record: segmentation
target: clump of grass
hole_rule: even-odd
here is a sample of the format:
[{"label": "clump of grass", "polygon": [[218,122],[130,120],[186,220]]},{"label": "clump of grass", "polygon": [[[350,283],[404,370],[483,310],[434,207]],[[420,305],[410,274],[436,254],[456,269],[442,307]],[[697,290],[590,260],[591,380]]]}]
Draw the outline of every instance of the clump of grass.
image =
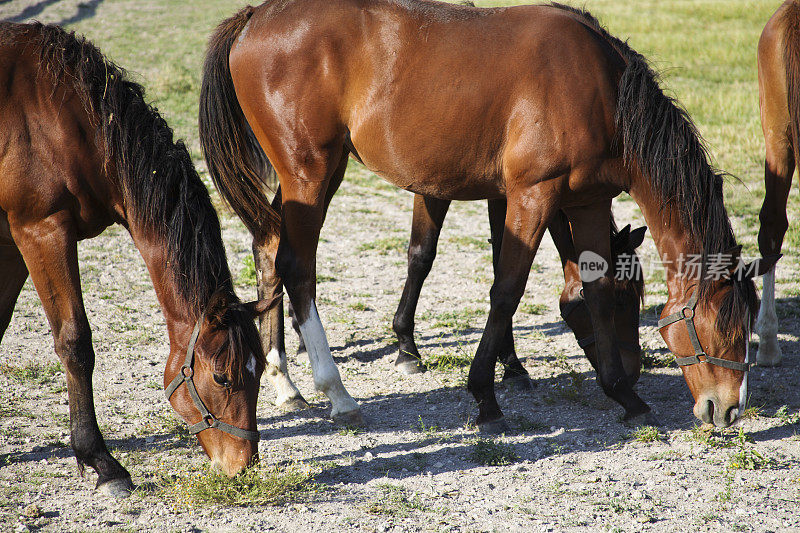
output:
[{"label": "clump of grass", "polygon": [[53,379],[55,375],[62,371],[61,363],[57,362],[50,362],[42,363],[31,361],[21,366],[17,366],[5,362],[0,364],[0,373],[1,373],[21,383],[32,383],[38,385],[44,385],[50,383]]},{"label": "clump of grass", "polygon": [[167,481],[163,489],[164,496],[171,500],[176,508],[198,505],[217,505],[241,507],[249,506],[280,505],[299,500],[317,489],[316,485],[312,482],[313,474],[309,467],[297,464],[285,466],[268,465],[256,465],[233,477],[210,469],[204,472],[198,472]]},{"label": "clump of grass", "polygon": [[630,435],[630,439],[643,443],[650,443],[660,441],[663,436],[655,426],[639,426]]},{"label": "clump of grass", "polygon": [[782,405],[777,409],[773,415],[773,418],[777,418],[781,421],[783,425],[791,425],[797,423],[800,413],[789,414],[789,409],[787,405]]},{"label": "clump of grass", "polygon": [[442,371],[452,371],[469,366],[472,362],[473,356],[462,349],[447,349],[449,350],[439,351],[426,357],[424,361],[425,365],[430,369],[434,369]]},{"label": "clump of grass", "polygon": [[465,330],[471,327],[470,322],[484,313],[481,309],[473,308],[467,308],[459,310],[446,312],[438,315],[432,327],[439,327],[450,328],[456,330]]},{"label": "clump of grass", "polygon": [[336,281],[338,279],[337,278],[331,275],[319,274],[317,274],[316,279],[317,283],[330,282]]},{"label": "clump of grass", "polygon": [[734,444],[731,439],[727,439],[721,434],[717,434],[714,430],[713,426],[699,426],[695,425],[690,432],[683,437],[690,442],[696,442],[704,445],[710,448],[730,448],[734,446]]},{"label": "clump of grass", "polygon": [[671,367],[674,363],[674,358],[668,353],[644,349],[643,348],[641,355],[642,367],[647,369],[652,368],[660,368]]},{"label": "clump of grass", "polygon": [[356,311],[365,311],[370,310],[370,309],[368,305],[364,303],[359,301],[359,302],[352,303],[348,305],[349,308]]},{"label": "clump of grass", "polygon": [[367,251],[376,251],[383,256],[396,251],[402,251],[408,248],[408,239],[401,237],[388,237],[365,243],[363,243],[358,247],[358,251],[362,252]]},{"label": "clump of grass", "polygon": [[488,245],[488,241],[487,240],[474,237],[470,236],[452,236],[447,240],[455,245],[461,247],[482,248]]},{"label": "clump of grass", "polygon": [[728,464],[728,468],[734,470],[754,470],[772,467],[777,464],[775,460],[764,455],[751,446],[753,440],[740,428],[738,434],[731,440],[736,449],[731,455]]},{"label": "clump of grass", "polygon": [[248,255],[242,261],[244,266],[238,277],[238,283],[244,285],[252,285],[256,284],[257,280],[256,268],[253,257]]},{"label": "clump of grass", "polygon": [[367,508],[367,512],[373,514],[400,517],[406,517],[410,515],[412,511],[426,511],[427,508],[417,493],[410,495],[408,490],[404,487],[387,483],[379,486],[381,493],[380,497],[371,503]]},{"label": "clump of grass", "polygon": [[520,460],[519,456],[516,452],[513,446],[487,439],[479,438],[474,443],[470,454],[470,458],[477,463],[487,466],[501,466],[511,464]]},{"label": "clump of grass", "polygon": [[526,314],[535,315],[541,315],[545,314],[548,310],[547,305],[543,304],[532,304],[528,303],[520,306],[520,310]]}]

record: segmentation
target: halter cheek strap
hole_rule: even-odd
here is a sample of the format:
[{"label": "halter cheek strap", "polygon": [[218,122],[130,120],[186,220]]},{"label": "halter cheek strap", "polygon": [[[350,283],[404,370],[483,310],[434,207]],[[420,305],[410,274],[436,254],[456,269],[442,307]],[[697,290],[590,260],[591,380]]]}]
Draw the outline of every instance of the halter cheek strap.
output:
[{"label": "halter cheek strap", "polygon": [[165,394],[168,401],[180,385],[185,383],[190,396],[195,406],[201,414],[201,420],[195,424],[191,424],[188,429],[190,434],[194,435],[209,428],[217,429],[246,440],[258,442],[260,438],[259,432],[236,427],[221,421],[209,411],[200,397],[193,381],[193,368],[195,345],[198,339],[204,316],[202,312],[190,338],[184,363],[179,372],[166,388]]},{"label": "halter cheek strap", "polygon": [[659,330],[665,327],[680,321],[685,321],[689,337],[695,352],[693,356],[683,357],[675,356],[676,363],[680,366],[687,366],[695,364],[704,363],[712,364],[729,369],[746,372],[751,368],[751,363],[747,362],[743,363],[715,357],[707,355],[703,349],[698,337],[694,323],[695,309],[697,305],[697,294],[695,291],[681,310],[659,320],[658,325]]}]

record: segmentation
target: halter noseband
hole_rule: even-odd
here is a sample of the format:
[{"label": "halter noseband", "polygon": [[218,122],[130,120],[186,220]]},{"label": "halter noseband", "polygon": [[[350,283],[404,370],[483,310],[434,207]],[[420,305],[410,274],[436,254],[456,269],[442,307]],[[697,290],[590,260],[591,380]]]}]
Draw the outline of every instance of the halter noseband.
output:
[{"label": "halter noseband", "polygon": [[[693,294],[680,310],[658,321],[658,329],[660,330],[667,326],[683,320],[686,324],[689,336],[695,352],[694,356],[682,357],[675,356],[676,363],[680,366],[687,366],[695,364],[704,363],[712,364],[737,371],[747,372],[753,364],[749,362],[742,363],[737,361],[732,361],[707,355],[703,349],[698,337],[694,322],[695,311],[698,301],[696,291]],[[700,359],[701,355],[704,359]]]},{"label": "halter noseband", "polygon": [[[586,304],[583,294],[583,290],[582,287],[579,291],[579,295],[578,299],[570,301],[564,304],[561,314],[562,318],[565,320],[579,307]],[[581,338],[575,337],[580,348],[585,349],[595,343],[595,337],[593,333],[587,336]],[[619,347],[631,352],[637,353],[641,352],[641,346],[638,344],[628,343],[618,340],[617,343]]]},{"label": "halter noseband", "polygon": [[199,335],[205,313],[201,313],[190,338],[184,363],[175,377],[165,389],[166,397],[168,401],[180,385],[186,383],[189,394],[195,406],[201,414],[201,421],[190,425],[188,429],[190,434],[194,435],[211,428],[217,429],[246,440],[258,442],[260,438],[259,432],[236,427],[221,421],[212,414],[207,408],[200,397],[193,381],[194,348]]}]

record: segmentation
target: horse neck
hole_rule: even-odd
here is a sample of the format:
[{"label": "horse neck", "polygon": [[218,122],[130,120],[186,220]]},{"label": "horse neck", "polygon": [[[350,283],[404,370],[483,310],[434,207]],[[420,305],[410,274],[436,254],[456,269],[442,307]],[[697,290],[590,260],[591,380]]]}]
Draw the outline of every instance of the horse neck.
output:
[{"label": "horse neck", "polygon": [[644,178],[640,177],[633,181],[630,193],[640,208],[645,218],[650,233],[653,238],[665,271],[665,275],[668,291],[668,299],[682,305],[689,297],[688,293],[690,282],[680,271],[680,263],[693,254],[699,253],[700,249],[694,244],[691,236],[683,224],[679,213],[670,207],[662,208],[659,200],[655,196],[649,184]]},{"label": "horse neck", "polygon": [[163,239],[151,231],[143,231],[131,225],[130,232],[136,246],[144,260],[151,278],[156,295],[165,318],[171,347],[181,349],[179,339],[182,339],[182,346],[186,344],[197,319],[191,305],[182,295],[176,283],[168,255],[167,246]]}]

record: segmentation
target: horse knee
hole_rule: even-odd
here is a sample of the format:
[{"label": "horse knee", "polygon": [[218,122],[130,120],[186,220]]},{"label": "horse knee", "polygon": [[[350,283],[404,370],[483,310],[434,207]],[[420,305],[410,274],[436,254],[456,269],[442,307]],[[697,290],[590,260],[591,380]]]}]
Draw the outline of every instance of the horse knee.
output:
[{"label": "horse knee", "polygon": [[785,210],[776,209],[765,202],[759,214],[760,226],[758,237],[759,250],[762,255],[770,255],[779,253],[785,233],[788,229],[788,219]]},{"label": "horse knee", "polygon": [[409,247],[408,258],[409,271],[415,274],[424,276],[428,274],[431,269],[436,256],[436,247],[427,247],[419,245],[413,245]]},{"label": "horse knee", "polygon": [[92,348],[92,340],[91,331],[87,324],[84,325],[67,323],[63,325],[56,337],[55,342],[55,350],[65,367],[65,370],[69,373],[80,372],[85,372],[92,373],[94,366],[94,354]]}]

